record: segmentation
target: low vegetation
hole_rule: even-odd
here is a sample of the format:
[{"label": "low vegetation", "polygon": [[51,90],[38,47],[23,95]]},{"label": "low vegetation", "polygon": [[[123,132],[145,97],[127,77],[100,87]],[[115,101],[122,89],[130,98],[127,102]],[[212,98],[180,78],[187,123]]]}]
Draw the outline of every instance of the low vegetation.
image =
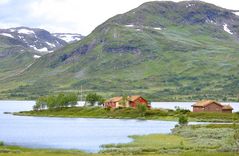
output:
[{"label": "low vegetation", "polygon": [[134,140],[134,142],[127,144],[113,144],[104,146],[106,149],[101,152],[106,153],[111,153],[111,154],[115,153],[128,155],[146,154],[152,153],[161,154],[173,154],[177,155],[180,153],[191,153],[197,152],[197,154],[205,152],[205,153],[230,152],[237,152],[236,143],[234,138],[233,138],[235,130],[229,126],[224,125],[221,127],[217,126],[217,128],[213,128],[213,126],[203,126],[200,125],[196,126],[182,126],[174,128],[171,135],[156,134],[141,136],[131,136]]},{"label": "low vegetation", "polygon": [[182,120],[194,121],[217,122],[231,122],[234,120],[238,120],[239,118],[239,114],[235,113],[199,113],[191,112],[187,110],[179,109],[175,110],[159,109],[150,109],[138,107],[136,109],[132,108],[116,108],[116,109],[97,107],[60,107],[62,108],[57,108],[44,110],[32,111],[24,111],[16,113],[14,113],[15,115],[36,116],[60,117],[75,117],[98,118],[122,118],[126,119],[131,118],[140,119],[163,120],[171,120],[178,121],[178,117],[181,116],[182,123],[187,122]]}]

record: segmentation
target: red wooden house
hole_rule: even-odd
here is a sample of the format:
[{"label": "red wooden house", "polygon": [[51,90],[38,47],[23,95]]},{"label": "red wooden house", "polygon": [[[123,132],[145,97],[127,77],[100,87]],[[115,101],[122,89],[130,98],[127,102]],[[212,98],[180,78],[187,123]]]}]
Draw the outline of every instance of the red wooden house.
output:
[{"label": "red wooden house", "polygon": [[149,108],[151,108],[151,107],[148,101],[142,97],[137,95],[133,96],[127,96],[125,100],[122,96],[118,97],[114,97],[107,100],[106,101],[104,104],[104,107],[110,107],[114,108],[123,107],[129,107],[136,108],[137,106],[137,104],[141,104],[145,105]]},{"label": "red wooden house", "polygon": [[193,110],[193,112],[219,112],[232,113],[233,108],[229,105],[223,105],[215,101],[211,100],[205,100],[203,101],[199,101],[193,105],[192,104]]}]

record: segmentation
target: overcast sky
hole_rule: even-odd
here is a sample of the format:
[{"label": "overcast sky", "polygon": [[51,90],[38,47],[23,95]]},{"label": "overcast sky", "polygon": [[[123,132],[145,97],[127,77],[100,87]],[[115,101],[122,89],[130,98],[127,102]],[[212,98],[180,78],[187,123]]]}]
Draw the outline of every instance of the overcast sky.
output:
[{"label": "overcast sky", "polygon": [[[84,35],[87,35],[97,26],[114,15],[126,12],[141,5],[143,3],[151,0],[0,0],[0,8],[1,12],[0,17],[0,28],[6,28],[19,26],[36,27],[45,29],[51,32],[71,32],[80,33]],[[222,7],[230,9],[239,10],[239,0],[204,0],[204,1],[215,4]],[[176,1],[181,1],[179,0],[173,0]]]}]

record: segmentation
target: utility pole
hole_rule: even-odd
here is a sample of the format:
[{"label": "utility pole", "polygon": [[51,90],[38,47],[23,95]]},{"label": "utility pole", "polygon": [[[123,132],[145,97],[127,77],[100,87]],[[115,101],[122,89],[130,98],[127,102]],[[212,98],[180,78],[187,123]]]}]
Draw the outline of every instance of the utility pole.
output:
[{"label": "utility pole", "polygon": [[81,98],[80,96],[81,101],[83,101],[82,88],[82,84],[81,87],[81,96],[80,94]]}]

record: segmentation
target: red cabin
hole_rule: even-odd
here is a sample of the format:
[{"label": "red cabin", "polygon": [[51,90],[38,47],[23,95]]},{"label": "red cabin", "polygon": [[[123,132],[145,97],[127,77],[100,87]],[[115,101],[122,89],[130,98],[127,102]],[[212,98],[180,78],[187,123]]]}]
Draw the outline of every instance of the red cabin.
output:
[{"label": "red cabin", "polygon": [[199,101],[193,105],[192,104],[193,110],[193,112],[217,112],[232,113],[233,108],[229,105],[223,105],[215,101],[211,100],[205,100],[203,101]]},{"label": "red cabin", "polygon": [[120,97],[114,97],[107,100],[106,101],[104,104],[104,107],[110,107],[114,108],[123,107],[129,107],[136,108],[137,106],[137,104],[141,104],[145,105],[149,108],[151,108],[151,107],[147,100],[140,96],[136,95],[134,96],[128,96],[125,100],[122,96]]}]

